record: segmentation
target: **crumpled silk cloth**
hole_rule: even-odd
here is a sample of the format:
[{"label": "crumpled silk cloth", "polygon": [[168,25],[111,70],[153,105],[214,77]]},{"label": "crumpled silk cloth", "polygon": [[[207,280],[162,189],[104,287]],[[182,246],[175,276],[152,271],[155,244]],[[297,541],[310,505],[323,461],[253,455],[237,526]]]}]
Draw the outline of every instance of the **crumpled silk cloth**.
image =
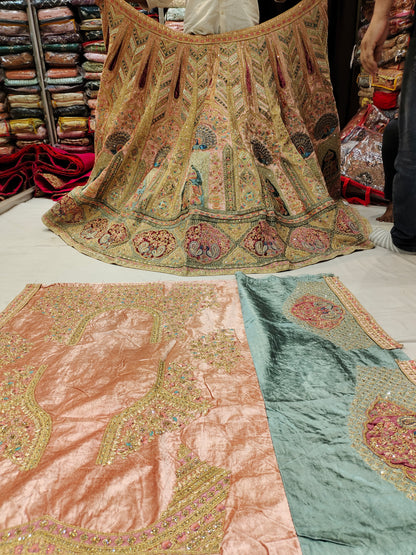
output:
[{"label": "crumpled silk cloth", "polygon": [[[103,33],[109,48],[98,99],[96,141],[96,163],[87,187],[73,192],[44,216],[43,223],[80,251],[107,262],[144,269],[190,275],[231,274],[240,269],[266,273],[300,267],[372,246],[368,239],[368,225],[353,208],[334,198],[340,195],[339,151],[340,147],[338,119],[330,82],[326,54],[327,14],[324,0],[305,0],[284,14],[263,24],[232,33],[207,36],[185,35],[167,28],[138,12],[124,0],[102,1]],[[103,245],[100,237],[116,229],[113,242]]]},{"label": "crumpled silk cloth", "polygon": [[270,429],[292,516],[303,553],[313,555],[340,555],[345,553],[357,555],[412,554],[416,544],[416,457],[415,440],[416,418],[416,362],[407,360],[398,343],[388,337],[345,286],[334,276],[311,276],[256,279],[238,273],[237,278],[247,336],[266,406]]},{"label": "crumpled silk cloth", "polygon": [[30,187],[35,185],[35,196],[49,196],[47,197],[57,200],[73,188],[85,184],[89,176],[94,163],[95,157],[94,153],[86,150],[70,153],[43,143],[24,146],[20,151],[0,157],[0,196],[8,197],[18,193]]},{"label": "crumpled silk cloth", "polygon": [[271,441],[264,405],[245,335],[236,282],[215,282],[84,285],[80,284],[30,285],[9,305],[0,321],[1,371],[0,522],[0,553],[117,553],[257,555],[300,554],[299,543],[294,530]]}]

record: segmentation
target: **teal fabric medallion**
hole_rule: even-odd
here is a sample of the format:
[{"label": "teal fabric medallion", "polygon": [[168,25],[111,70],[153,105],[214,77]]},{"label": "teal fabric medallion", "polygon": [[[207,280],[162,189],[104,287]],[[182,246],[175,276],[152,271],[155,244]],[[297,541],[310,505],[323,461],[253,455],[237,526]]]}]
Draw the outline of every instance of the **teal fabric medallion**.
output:
[{"label": "teal fabric medallion", "polygon": [[361,307],[348,291],[332,276],[274,277],[255,279],[239,273],[237,279],[246,332],[264,399],[274,447],[296,530],[304,554],[333,555],[348,553],[372,555],[409,555],[416,552],[416,367]]}]

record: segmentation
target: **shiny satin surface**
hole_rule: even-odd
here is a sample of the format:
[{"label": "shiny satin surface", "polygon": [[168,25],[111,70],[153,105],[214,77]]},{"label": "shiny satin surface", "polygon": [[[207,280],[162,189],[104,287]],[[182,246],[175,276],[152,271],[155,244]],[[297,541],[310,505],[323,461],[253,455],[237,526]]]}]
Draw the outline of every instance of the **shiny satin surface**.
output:
[{"label": "shiny satin surface", "polygon": [[[297,554],[300,550],[273,450],[262,397],[247,342],[235,281],[114,285],[64,284],[27,287],[0,316],[0,383],[3,426],[0,450],[0,553],[24,553],[81,552],[150,553]],[[213,505],[212,496],[222,500]]]},{"label": "shiny satin surface", "polygon": [[416,363],[406,360],[405,356],[376,325],[345,288],[328,286],[335,279],[329,276],[274,277],[255,279],[239,273],[237,278],[247,336],[264,398],[272,437],[290,508],[303,553],[320,555],[355,554],[412,554],[416,543],[416,495],[414,434],[416,403]]}]

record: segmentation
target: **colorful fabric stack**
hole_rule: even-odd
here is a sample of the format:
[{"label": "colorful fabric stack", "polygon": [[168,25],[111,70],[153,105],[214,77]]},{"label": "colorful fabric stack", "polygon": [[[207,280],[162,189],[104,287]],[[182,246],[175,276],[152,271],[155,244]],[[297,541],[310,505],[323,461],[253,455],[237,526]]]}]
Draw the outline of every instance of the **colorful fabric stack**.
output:
[{"label": "colorful fabric stack", "polygon": [[17,148],[21,148],[27,145],[43,143],[47,138],[47,130],[45,124],[39,82],[34,60],[25,1],[11,0],[5,0],[0,7],[0,64],[2,68],[3,80],[3,88],[0,103],[0,145],[2,154],[9,154]]},{"label": "colorful fabric stack", "polygon": [[[371,76],[362,70],[358,77],[359,93],[361,107],[372,103],[381,110],[393,110],[397,108],[402,81],[405,58],[410,37],[410,32],[414,19],[414,10],[415,0],[394,0],[390,15],[390,21],[389,36],[383,45],[382,50],[379,70],[376,76]],[[359,42],[364,35],[372,16],[374,4],[374,0],[366,0],[362,7],[362,25],[359,31]],[[359,61],[360,49],[358,46],[356,56]]]},{"label": "colorful fabric stack", "polygon": [[[51,97],[52,106],[58,133],[58,143],[61,148],[67,151],[77,151],[79,147],[91,149],[91,139],[86,131],[89,112],[84,96],[83,88],[84,80],[81,65],[81,37],[75,11],[67,1],[45,0],[35,0],[46,69],[45,83]],[[73,125],[67,125],[71,130],[77,130],[76,137],[72,133],[60,132],[60,118],[67,118]],[[79,120],[82,120],[79,128]]]},{"label": "colorful fabric stack", "polygon": [[106,49],[103,38],[101,18],[100,11],[97,5],[89,5],[84,4],[78,7],[78,12],[83,42],[83,60],[82,65],[85,81],[85,92],[86,102],[90,111],[89,130],[92,133],[95,129],[95,118],[96,112],[98,91],[100,87],[101,76],[106,56]]}]

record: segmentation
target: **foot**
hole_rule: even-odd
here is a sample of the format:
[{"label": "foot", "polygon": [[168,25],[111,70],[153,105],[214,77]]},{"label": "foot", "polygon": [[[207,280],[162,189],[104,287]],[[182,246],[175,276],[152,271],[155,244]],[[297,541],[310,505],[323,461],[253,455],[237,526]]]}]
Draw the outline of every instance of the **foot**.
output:
[{"label": "foot", "polygon": [[393,252],[404,254],[416,254],[416,252],[408,251],[399,248],[395,246],[393,242],[391,237],[390,228],[376,227],[378,228],[374,228],[369,237],[369,238],[376,246],[380,246]]},{"label": "foot", "polygon": [[393,215],[393,203],[389,202],[384,213],[380,216],[376,218],[378,221],[385,222],[393,223],[394,222]]}]

